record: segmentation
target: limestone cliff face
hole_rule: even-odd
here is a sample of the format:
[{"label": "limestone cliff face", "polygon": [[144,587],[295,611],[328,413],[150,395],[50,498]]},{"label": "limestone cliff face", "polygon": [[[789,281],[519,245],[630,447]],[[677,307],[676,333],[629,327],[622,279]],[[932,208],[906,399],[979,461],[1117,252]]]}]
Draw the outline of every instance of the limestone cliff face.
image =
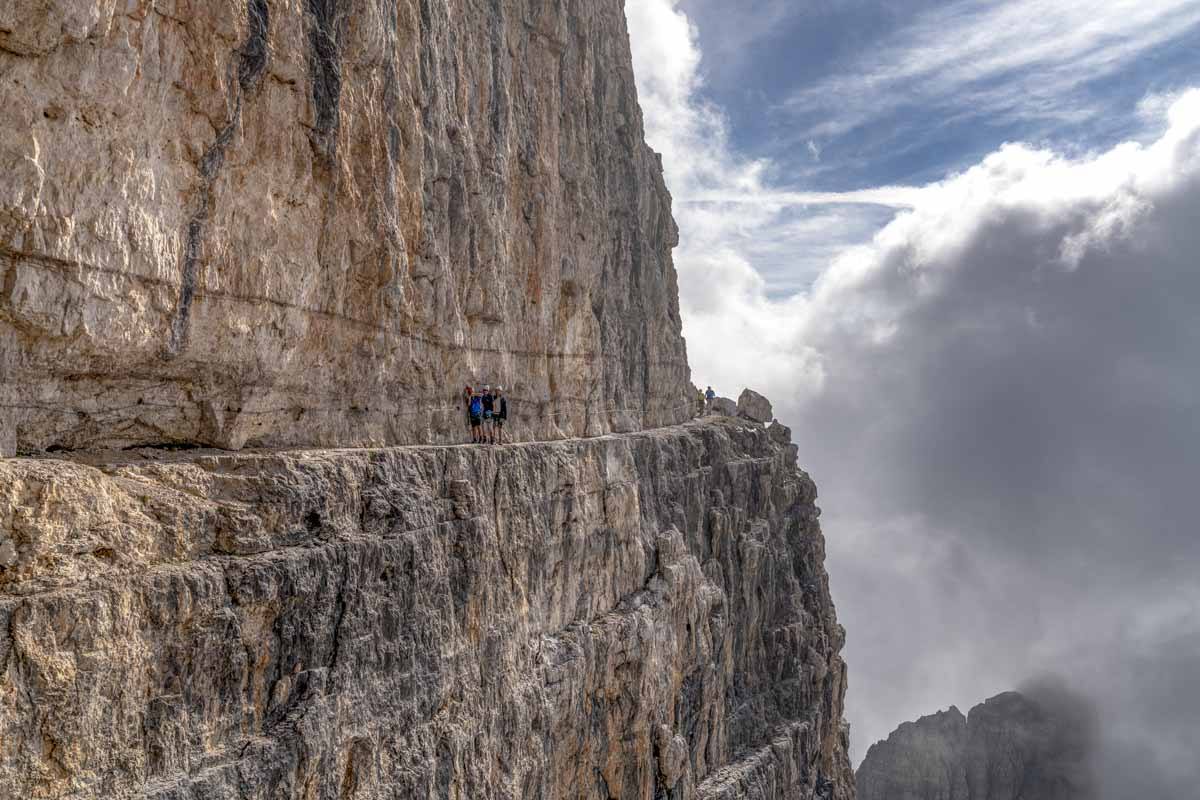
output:
[{"label": "limestone cliff face", "polygon": [[[515,798],[853,800],[842,706],[846,681],[811,481],[796,468],[796,447],[757,395],[742,416],[695,421],[670,251],[677,237],[658,160],[644,145],[620,0],[10,0],[0,5],[0,457],[19,449],[35,457],[0,460],[0,797],[182,800],[507,800]],[[570,439],[490,448],[439,445],[464,438],[461,384],[486,380],[509,387],[512,434],[521,439]],[[171,452],[163,444],[223,448]]]},{"label": "limestone cliff face", "polygon": [[1087,715],[1077,699],[1058,691],[1029,697],[1017,692],[1006,692],[974,707],[966,718],[956,707],[902,725],[885,740],[872,746],[857,772],[858,797],[862,800],[1091,800],[1096,796],[1090,770],[1091,738]]},{"label": "limestone cliff face", "polygon": [[237,449],[245,445],[333,446],[462,441],[464,423],[455,392],[470,379],[509,386],[518,434],[532,439],[634,430],[687,419],[690,390],[670,252],[677,239],[659,162],[644,143],[621,0],[447,0],[10,0],[0,5],[0,379],[0,451],[191,442]]},{"label": "limestone cliff face", "polygon": [[28,798],[612,798],[852,798],[842,713],[846,669],[838,653],[844,639],[829,597],[813,485],[794,465],[792,451],[755,423],[710,417],[685,426],[584,440],[493,448],[435,447],[272,453],[151,453],[0,461],[0,547],[9,553],[0,577],[0,796]]}]

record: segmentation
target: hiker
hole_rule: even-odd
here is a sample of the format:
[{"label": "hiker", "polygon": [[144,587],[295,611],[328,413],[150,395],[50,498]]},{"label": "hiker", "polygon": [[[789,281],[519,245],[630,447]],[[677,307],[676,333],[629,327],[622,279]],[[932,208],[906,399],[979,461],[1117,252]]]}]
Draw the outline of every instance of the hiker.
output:
[{"label": "hiker", "polygon": [[462,395],[465,420],[468,431],[471,432],[473,427],[471,418],[470,407],[471,400],[473,393],[473,389],[469,384],[464,387]]},{"label": "hiker", "polygon": [[492,422],[494,430],[494,437],[498,444],[503,444],[503,431],[504,425],[507,419],[507,400],[503,395],[503,387],[497,386],[493,402],[493,411]]},{"label": "hiker", "polygon": [[483,429],[485,441],[490,443],[494,443],[494,426],[493,428],[494,396],[488,383],[483,388],[482,404],[483,412]]},{"label": "hiker", "polygon": [[711,410],[712,404],[716,396],[716,395],[710,384],[704,394],[706,410]]},{"label": "hiker", "polygon": [[483,414],[483,404],[481,395],[473,392],[469,402],[469,413],[472,432],[472,441],[477,444],[483,442],[482,422]]}]

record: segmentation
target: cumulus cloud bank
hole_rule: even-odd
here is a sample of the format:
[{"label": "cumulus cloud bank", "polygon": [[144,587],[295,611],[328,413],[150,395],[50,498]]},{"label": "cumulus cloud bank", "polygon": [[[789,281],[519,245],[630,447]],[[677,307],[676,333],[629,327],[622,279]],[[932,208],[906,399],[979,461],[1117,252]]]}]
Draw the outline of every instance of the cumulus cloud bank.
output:
[{"label": "cumulus cloud bank", "polygon": [[[972,169],[936,185],[863,247],[837,258],[809,295],[789,303],[790,335],[810,349],[819,384],[796,377],[781,406],[825,492],[834,585],[850,634],[850,659],[859,696],[852,696],[861,735],[874,738],[897,720],[1013,685],[1025,675],[1050,666],[1099,698],[1110,745],[1150,750],[1139,763],[1165,782],[1154,796],[1184,798],[1200,777],[1194,754],[1200,751],[1200,587],[1194,567],[1200,554],[1192,494],[1199,474],[1200,302],[1200,92],[1190,93],[1172,105],[1168,130],[1152,145],[1125,144],[1093,157],[1073,161],[1022,146],[1006,146]],[[1132,773],[1125,766],[1105,786]]]},{"label": "cumulus cloud bank", "polygon": [[[682,232],[677,258],[686,333],[697,379],[732,392],[746,384],[767,392],[800,444],[801,458],[822,488],[833,590],[849,635],[851,739],[858,754],[901,722],[955,702],[964,708],[1050,669],[1096,700],[1102,733],[1104,797],[1190,798],[1200,777],[1200,588],[1194,483],[1200,474],[1200,110],[1200,90],[1148,102],[1142,112],[1158,126],[1144,140],[1073,158],[1029,145],[1006,144],[970,168],[933,184],[870,197],[816,197],[771,186],[771,164],[741,160],[729,149],[718,112],[695,100],[698,57],[694,36],[673,0],[638,0],[627,5],[650,143],[662,150]],[[760,262],[782,271],[788,247],[813,247],[796,256],[805,284],[781,295]],[[646,78],[669,53],[678,67],[667,91]]]}]

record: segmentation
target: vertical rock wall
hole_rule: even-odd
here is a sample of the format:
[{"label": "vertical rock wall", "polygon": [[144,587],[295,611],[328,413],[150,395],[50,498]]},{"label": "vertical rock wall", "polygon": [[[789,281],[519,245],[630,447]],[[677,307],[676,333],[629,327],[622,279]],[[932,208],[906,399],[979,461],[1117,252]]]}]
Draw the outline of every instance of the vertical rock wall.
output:
[{"label": "vertical rock wall", "polygon": [[502,448],[434,447],[265,454],[132,454],[115,460],[20,459],[0,462],[0,535],[17,556],[0,568],[0,797],[297,800],[496,798],[849,800],[854,795],[841,712],[846,683],[841,631],[830,600],[812,482],[794,466],[792,451],[754,423],[712,419],[652,432]]},{"label": "vertical rock wall", "polygon": [[670,251],[677,238],[659,162],[644,142],[620,0],[11,0],[0,6],[0,301],[0,449],[90,448],[178,442],[220,445],[350,445],[461,440],[466,425],[455,394],[468,379],[509,388],[519,433],[532,439],[638,429],[686,419],[690,389]]}]

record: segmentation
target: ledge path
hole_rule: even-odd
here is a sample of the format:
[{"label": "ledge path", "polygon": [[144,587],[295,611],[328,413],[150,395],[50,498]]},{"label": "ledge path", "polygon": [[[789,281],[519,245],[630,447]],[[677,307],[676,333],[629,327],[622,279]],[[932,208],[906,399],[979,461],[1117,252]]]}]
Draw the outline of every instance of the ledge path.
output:
[{"label": "ledge path", "polygon": [[589,439],[492,447],[438,447],[224,454],[192,453],[83,462],[25,458],[0,463],[0,601],[0,796],[28,798],[764,798],[853,797],[841,712],[845,683],[841,632],[829,596],[813,484],[794,464],[795,449],[772,440],[762,425],[710,418],[676,427]]}]

